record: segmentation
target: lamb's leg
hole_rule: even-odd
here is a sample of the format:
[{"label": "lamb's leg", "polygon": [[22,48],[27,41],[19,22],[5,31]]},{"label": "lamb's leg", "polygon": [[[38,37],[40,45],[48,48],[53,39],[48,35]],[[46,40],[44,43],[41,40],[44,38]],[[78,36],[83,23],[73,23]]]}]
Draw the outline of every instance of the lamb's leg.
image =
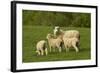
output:
[{"label": "lamb's leg", "polygon": [[61,52],[61,47],[59,47],[59,52]]},{"label": "lamb's leg", "polygon": [[59,50],[60,53],[61,51],[61,47],[60,43],[56,45]]},{"label": "lamb's leg", "polygon": [[53,52],[57,51],[55,50],[57,49],[53,47]]},{"label": "lamb's leg", "polygon": [[39,55],[40,55],[40,51],[38,50],[35,52]]},{"label": "lamb's leg", "polygon": [[64,46],[66,50],[67,53],[69,50],[69,49],[65,43],[64,42]]},{"label": "lamb's leg", "polygon": [[69,48],[66,46],[65,45],[66,52],[69,52]]},{"label": "lamb's leg", "polygon": [[44,55],[44,51],[42,49],[41,51],[41,55]]}]

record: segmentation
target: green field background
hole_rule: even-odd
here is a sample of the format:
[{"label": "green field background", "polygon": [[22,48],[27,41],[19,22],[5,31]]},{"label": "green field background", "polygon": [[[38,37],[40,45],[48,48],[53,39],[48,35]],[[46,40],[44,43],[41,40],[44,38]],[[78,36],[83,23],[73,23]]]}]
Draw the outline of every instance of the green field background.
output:
[{"label": "green field background", "polygon": [[[90,59],[91,57],[91,49],[90,45],[91,41],[90,40],[91,38],[90,34],[91,36],[90,32],[91,34],[90,30],[91,32],[90,23],[90,14],[88,13],[63,13],[57,12],[59,13],[55,12],[47,12],[37,11],[23,10],[23,34],[22,38],[23,43],[21,44],[23,44],[22,55],[23,53],[22,57],[22,61],[26,63],[31,62],[40,62],[51,61],[55,61],[72,60],[83,60]],[[68,51],[67,53],[64,48],[63,48],[61,53],[57,52],[59,51],[57,49],[56,52],[48,52],[48,55],[46,56],[37,56],[36,51],[35,53],[36,49],[36,43],[41,40],[46,40],[46,35],[49,33],[53,33],[54,26],[56,26],[58,24],[61,28],[62,29],[66,31],[67,30],[78,30],[80,33],[81,38],[80,39],[80,50],[77,54],[74,49],[70,49],[69,53]],[[50,15],[51,13],[51,18],[55,17],[54,16],[58,17],[55,22],[50,20]],[[72,20],[70,21],[66,21],[64,22],[63,20],[65,16],[64,15],[66,15],[66,20]],[[76,16],[77,20],[76,21],[73,19],[72,18],[72,17],[75,18],[73,15],[78,15]],[[68,24],[73,20],[73,23],[70,25]],[[65,24],[65,22],[66,22],[66,25],[65,25],[61,25],[64,23]],[[47,47],[49,51],[48,45],[47,43]],[[79,17],[82,18],[80,21]],[[46,18],[48,18],[48,21],[45,19]],[[39,17],[41,18],[42,16],[42,19],[39,19]],[[40,13],[40,16],[37,14]],[[55,14],[53,17],[52,14]],[[51,23],[48,22],[51,22],[52,22],[52,26]],[[61,16],[59,15],[63,15],[64,16]],[[59,23],[60,18],[61,20]],[[69,16],[69,17],[67,16],[68,14]],[[81,22],[85,21],[84,22],[84,23]],[[42,23],[39,22],[41,21]],[[75,24],[73,24],[74,23],[75,21]],[[87,19],[86,17],[87,15]],[[79,22],[78,20],[79,18]],[[43,16],[44,14],[44,17]],[[54,23],[56,24],[53,24]]]}]

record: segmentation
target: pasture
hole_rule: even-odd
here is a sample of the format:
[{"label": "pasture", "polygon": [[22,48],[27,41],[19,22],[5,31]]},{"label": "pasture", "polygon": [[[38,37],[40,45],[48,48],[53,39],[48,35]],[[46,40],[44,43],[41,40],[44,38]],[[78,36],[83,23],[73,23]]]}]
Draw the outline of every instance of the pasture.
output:
[{"label": "pasture", "polygon": [[[77,54],[74,49],[70,49],[69,53],[68,51],[67,53],[63,47],[63,49],[61,53],[57,52],[59,51],[57,49],[56,52],[48,52],[48,55],[46,56],[37,56],[37,53],[35,52],[36,50],[36,43],[41,40],[45,39],[46,41],[46,35],[49,33],[53,33],[53,30],[54,28],[50,26],[38,26],[28,25],[24,25],[23,28],[23,34],[22,39],[23,37],[22,42],[23,40],[23,45],[22,54],[23,52],[22,57],[22,61],[25,63],[34,62],[38,62],[53,61],[62,61],[67,60],[65,61],[70,60],[83,60],[90,59],[91,57],[91,49],[90,45],[91,47],[90,42],[91,44],[90,38],[91,40],[90,36],[91,38],[90,34],[91,36],[90,32],[90,28],[81,27],[77,28],[79,27],[61,27],[61,29],[65,30],[74,29],[79,31],[80,33],[81,38],[80,39],[80,50]],[[48,49],[49,51],[49,48]]]}]

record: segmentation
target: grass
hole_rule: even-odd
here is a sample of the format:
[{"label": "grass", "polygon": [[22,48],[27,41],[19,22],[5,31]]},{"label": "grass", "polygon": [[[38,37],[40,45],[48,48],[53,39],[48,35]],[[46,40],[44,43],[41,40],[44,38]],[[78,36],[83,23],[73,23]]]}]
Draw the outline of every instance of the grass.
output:
[{"label": "grass", "polygon": [[36,43],[41,40],[46,39],[47,32],[48,33],[52,33],[53,31],[53,27],[43,26],[25,26],[24,24],[23,29],[23,51],[22,49],[23,53],[22,58],[23,58],[23,62],[27,63],[30,62],[37,62],[52,61],[56,61],[71,60],[84,60],[89,59],[91,58],[90,51],[91,53],[90,41],[91,43],[90,38],[90,28],[83,28],[67,27],[60,27],[64,30],[73,29],[79,30],[80,32],[80,37],[81,35],[80,42],[80,52],[78,53],[76,53],[74,49],[72,49],[68,52],[65,52],[64,48],[63,50],[60,54],[57,49],[56,52],[50,52],[52,53],[48,52],[50,53],[46,56],[37,56],[36,52],[35,54],[36,47]]}]

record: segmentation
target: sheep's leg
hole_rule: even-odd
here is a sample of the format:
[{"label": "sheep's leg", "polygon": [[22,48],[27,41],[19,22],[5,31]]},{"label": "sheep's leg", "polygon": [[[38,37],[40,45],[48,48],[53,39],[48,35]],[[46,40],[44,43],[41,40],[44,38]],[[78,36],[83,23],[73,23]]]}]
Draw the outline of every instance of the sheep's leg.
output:
[{"label": "sheep's leg", "polygon": [[64,49],[66,49],[65,44],[64,45]]},{"label": "sheep's leg", "polygon": [[59,52],[61,52],[61,47],[59,47]]},{"label": "sheep's leg", "polygon": [[67,53],[69,50],[69,49],[65,43],[64,42],[64,46],[66,50]]},{"label": "sheep's leg", "polygon": [[66,48],[66,52],[69,52],[69,48]]},{"label": "sheep's leg", "polygon": [[77,42],[76,45],[78,49],[79,51],[80,49],[80,42]]},{"label": "sheep's leg", "polygon": [[40,51],[36,50],[38,51],[36,51],[38,55],[40,55]]},{"label": "sheep's leg", "polygon": [[59,46],[56,47],[60,50],[58,51],[61,52],[61,47]]},{"label": "sheep's leg", "polygon": [[74,45],[72,46],[75,48],[76,52],[79,52],[78,48]]},{"label": "sheep's leg", "polygon": [[61,51],[61,46],[62,45],[58,44],[56,45],[59,50],[60,53]]},{"label": "sheep's leg", "polygon": [[53,47],[53,52],[57,51],[56,50],[56,47]]},{"label": "sheep's leg", "polygon": [[42,49],[41,51],[41,55],[44,55],[44,51]]},{"label": "sheep's leg", "polygon": [[47,47],[45,50],[45,54],[47,55],[48,54]]},{"label": "sheep's leg", "polygon": [[69,50],[69,49],[66,45],[65,48],[67,53]]}]

